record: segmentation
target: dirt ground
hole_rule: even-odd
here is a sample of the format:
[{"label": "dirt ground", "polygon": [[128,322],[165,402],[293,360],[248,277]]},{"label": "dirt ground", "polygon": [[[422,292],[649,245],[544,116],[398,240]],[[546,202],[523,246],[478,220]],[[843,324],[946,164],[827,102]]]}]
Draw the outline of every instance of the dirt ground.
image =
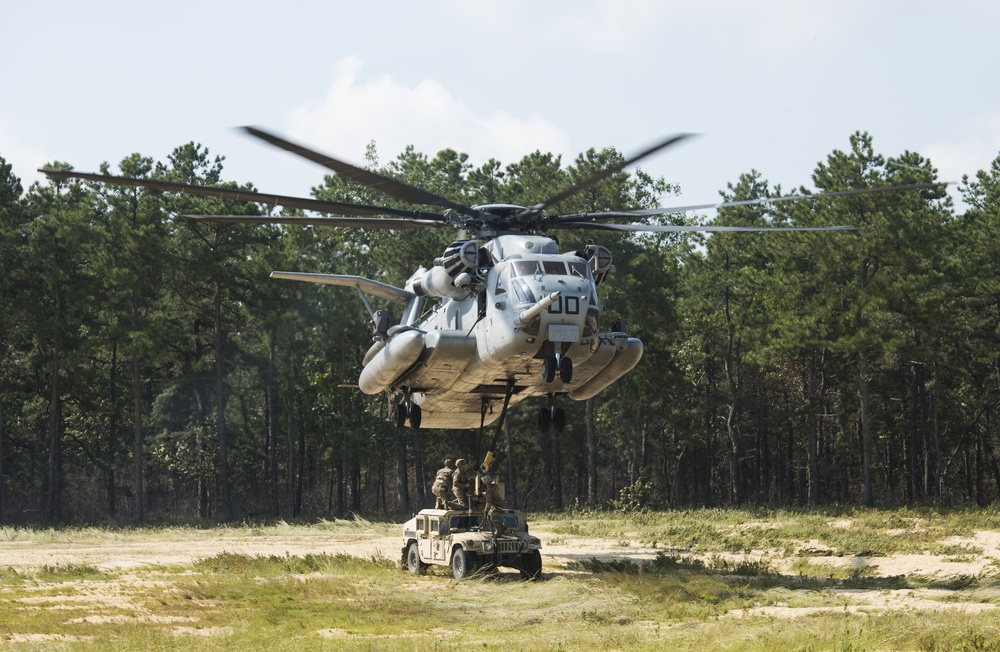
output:
[{"label": "dirt ground", "polygon": [[[346,554],[363,558],[382,557],[397,561],[401,556],[401,539],[397,536],[385,536],[385,527],[375,532],[328,532],[307,528],[291,533],[245,530],[178,531],[175,537],[161,535],[149,540],[32,542],[8,541],[0,543],[0,568],[29,570],[52,566],[82,565],[107,570],[124,570],[165,565],[183,565],[224,552],[255,556],[325,554]],[[1000,565],[1000,532],[989,531],[966,538],[955,538],[945,543],[974,546],[982,550],[982,554],[960,558],[950,558],[926,554],[910,554],[885,557],[839,557],[826,554],[818,542],[805,542],[804,547],[817,553],[815,557],[782,558],[763,551],[753,551],[747,555],[703,554],[737,561],[766,558],[777,572],[792,573],[793,562],[805,559],[815,564],[854,569],[865,568],[866,575],[884,577],[914,575],[941,580],[995,573]],[[830,606],[799,608],[779,604],[729,613],[734,617],[756,616],[793,617],[824,610],[880,612],[898,609],[958,609],[972,614],[996,608],[993,595],[969,596],[962,600],[947,600],[948,590],[936,588],[897,590],[863,590],[841,589],[833,591]],[[642,545],[634,541],[615,541],[557,536],[542,529],[532,529],[543,542],[543,567],[545,576],[584,572],[566,569],[575,561],[628,559],[637,560],[651,559],[665,550]]]}]

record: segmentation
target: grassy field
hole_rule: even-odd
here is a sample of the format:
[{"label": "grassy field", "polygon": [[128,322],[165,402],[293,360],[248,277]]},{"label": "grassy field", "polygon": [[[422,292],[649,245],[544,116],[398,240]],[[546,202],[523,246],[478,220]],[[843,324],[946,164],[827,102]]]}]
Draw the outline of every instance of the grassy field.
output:
[{"label": "grassy field", "polygon": [[53,551],[94,550],[95,545],[124,551],[130,546],[199,549],[216,540],[257,542],[274,540],[287,550],[277,555],[219,551],[181,563],[122,565],[64,561],[55,565],[7,563],[0,571],[0,649],[134,650],[447,650],[492,648],[539,650],[1000,650],[1000,512],[993,510],[700,510],[622,514],[591,512],[534,515],[532,531],[544,539],[545,565],[543,580],[523,583],[514,572],[456,582],[442,570],[415,577],[401,571],[393,548],[372,555],[296,551],[294,541],[354,544],[397,536],[397,524],[350,521],[215,528],[72,529],[50,530],[0,528],[0,547]]}]

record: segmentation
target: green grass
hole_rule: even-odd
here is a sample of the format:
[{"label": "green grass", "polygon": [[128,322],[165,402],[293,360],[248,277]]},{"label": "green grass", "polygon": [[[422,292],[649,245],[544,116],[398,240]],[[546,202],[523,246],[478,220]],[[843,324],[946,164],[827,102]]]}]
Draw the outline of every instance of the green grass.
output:
[{"label": "green grass", "polygon": [[[816,562],[801,549],[825,550],[832,556],[934,552],[970,560],[983,552],[947,539],[1000,528],[995,510],[915,510],[692,510],[622,514],[587,512],[539,515],[532,524],[533,532],[554,532],[559,539],[603,538],[608,554],[630,551],[636,543],[663,551],[652,559],[581,559],[564,568],[546,567],[543,581],[521,582],[515,572],[457,582],[441,569],[417,577],[400,570],[398,560],[330,554],[255,556],[225,552],[186,565],[108,570],[85,565],[46,566],[33,569],[0,569],[0,645],[3,649],[128,650],[461,650],[493,648],[536,650],[941,650],[1000,650],[1000,608],[986,608],[1000,603],[1000,565],[989,566],[979,575],[883,577],[866,563],[842,569]],[[327,521],[303,526],[283,523],[222,528],[111,529],[102,536],[100,528],[61,530],[3,530],[0,536],[42,544],[63,541],[197,541],[234,535],[314,538],[329,535],[389,536],[397,534],[397,524]],[[919,597],[918,606],[885,610],[870,598],[890,594]]]},{"label": "green grass", "polygon": [[601,511],[579,510],[562,514],[542,514],[535,517],[534,525],[559,535],[607,539],[617,541],[632,539],[642,544],[689,552],[721,551],[738,554],[756,550],[772,551],[787,556],[793,555],[811,540],[833,549],[835,555],[876,557],[897,554],[929,554],[959,556],[982,553],[978,548],[945,543],[949,537],[968,536],[979,530],[1000,530],[1000,510],[992,507],[984,509],[901,508],[893,510],[860,508],[796,510],[758,508],[744,509],[686,509],[657,512],[643,511],[626,514]]}]

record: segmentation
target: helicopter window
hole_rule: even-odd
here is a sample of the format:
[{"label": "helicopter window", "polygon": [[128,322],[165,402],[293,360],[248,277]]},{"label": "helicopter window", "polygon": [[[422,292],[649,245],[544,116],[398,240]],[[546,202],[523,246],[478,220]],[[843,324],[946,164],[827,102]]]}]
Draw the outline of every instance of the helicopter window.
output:
[{"label": "helicopter window", "polygon": [[497,269],[497,277],[496,286],[494,294],[497,296],[506,294],[508,289],[508,267],[502,266]]},{"label": "helicopter window", "polygon": [[513,271],[516,276],[530,276],[541,273],[539,262],[532,260],[513,261]]},{"label": "helicopter window", "polygon": [[566,267],[564,262],[560,261],[543,261],[544,273],[556,275],[566,275]]},{"label": "helicopter window", "polygon": [[583,337],[591,337],[597,333],[599,329],[599,310],[592,303],[592,306],[588,308],[583,331]]},{"label": "helicopter window", "polygon": [[533,293],[524,279],[516,278],[510,283],[520,303],[535,303],[536,299]]},{"label": "helicopter window", "polygon": [[583,261],[578,262],[569,262],[568,264],[571,275],[586,279],[590,279],[589,265]]}]

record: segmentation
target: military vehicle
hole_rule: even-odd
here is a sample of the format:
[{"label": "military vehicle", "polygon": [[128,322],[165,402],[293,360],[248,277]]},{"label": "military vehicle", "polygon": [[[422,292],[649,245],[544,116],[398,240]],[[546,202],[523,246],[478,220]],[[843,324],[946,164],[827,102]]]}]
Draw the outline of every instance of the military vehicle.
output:
[{"label": "military vehicle", "polygon": [[539,579],[542,569],[539,539],[529,534],[525,516],[521,511],[496,508],[484,510],[478,509],[424,509],[403,525],[402,565],[413,574],[421,573],[431,565],[450,566],[454,578],[460,580],[476,573],[494,571],[502,566],[515,568],[527,579]]}]

